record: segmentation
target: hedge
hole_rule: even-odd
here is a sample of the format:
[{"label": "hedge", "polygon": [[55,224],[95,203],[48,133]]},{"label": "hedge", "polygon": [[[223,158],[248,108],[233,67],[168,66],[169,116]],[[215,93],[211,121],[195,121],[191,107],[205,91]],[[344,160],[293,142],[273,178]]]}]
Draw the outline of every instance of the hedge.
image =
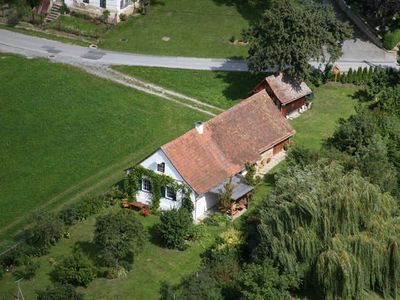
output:
[{"label": "hedge", "polygon": [[395,31],[390,31],[385,34],[384,39],[384,47],[389,50],[392,50],[399,42],[400,44],[400,29],[396,29]]}]

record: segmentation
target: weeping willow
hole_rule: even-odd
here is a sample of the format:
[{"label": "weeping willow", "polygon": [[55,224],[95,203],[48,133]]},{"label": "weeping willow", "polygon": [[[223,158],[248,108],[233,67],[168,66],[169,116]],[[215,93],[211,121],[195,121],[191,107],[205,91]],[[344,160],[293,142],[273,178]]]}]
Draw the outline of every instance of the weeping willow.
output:
[{"label": "weeping willow", "polygon": [[382,193],[379,188],[371,184],[355,173],[344,173],[339,164],[321,164],[306,169],[294,168],[278,179],[274,193],[264,202],[259,212],[260,220],[258,231],[260,243],[254,252],[260,257],[272,258],[288,272],[294,272],[303,279],[306,285],[314,285],[326,299],[355,299],[360,298],[364,289],[374,290],[386,296],[396,297],[400,279],[400,259],[398,246],[400,237],[400,222],[397,202],[388,194]]}]

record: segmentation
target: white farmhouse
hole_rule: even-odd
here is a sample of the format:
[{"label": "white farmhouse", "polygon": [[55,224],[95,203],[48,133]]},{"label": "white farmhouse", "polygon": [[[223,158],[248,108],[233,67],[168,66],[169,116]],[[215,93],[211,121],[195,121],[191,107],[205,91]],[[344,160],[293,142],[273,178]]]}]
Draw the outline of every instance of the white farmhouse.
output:
[{"label": "white farmhouse", "polygon": [[121,13],[127,16],[138,10],[144,4],[144,0],[65,0],[65,4],[73,11],[88,15],[92,17],[99,17],[103,15],[103,10],[108,10],[110,13],[109,21],[119,22]]},{"label": "white farmhouse", "polygon": [[[282,155],[284,146],[294,134],[294,130],[275,105],[265,90],[263,90],[208,121],[203,123],[196,123],[195,128],[163,146],[140,163],[144,168],[167,175],[190,188],[191,196],[194,206],[193,218],[197,220],[202,218],[205,212],[217,204],[219,192],[224,183],[231,179],[234,187],[232,200],[237,201],[246,196],[253,189],[241,179],[245,172],[245,163],[255,163],[259,174],[274,157]],[[180,206],[181,195],[175,195],[173,189],[168,187],[163,187],[160,202],[160,208],[166,210]],[[150,204],[151,200],[151,180],[142,177],[140,189],[137,193],[137,201]]]}]

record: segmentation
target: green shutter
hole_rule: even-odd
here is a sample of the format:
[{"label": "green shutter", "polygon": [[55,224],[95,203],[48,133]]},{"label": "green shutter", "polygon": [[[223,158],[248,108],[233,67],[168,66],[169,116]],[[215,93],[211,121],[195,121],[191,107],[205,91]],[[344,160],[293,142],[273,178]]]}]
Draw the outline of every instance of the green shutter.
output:
[{"label": "green shutter", "polygon": [[164,186],[161,186],[160,191],[161,198],[162,197],[166,198],[165,197],[166,195],[165,194],[166,190]]}]

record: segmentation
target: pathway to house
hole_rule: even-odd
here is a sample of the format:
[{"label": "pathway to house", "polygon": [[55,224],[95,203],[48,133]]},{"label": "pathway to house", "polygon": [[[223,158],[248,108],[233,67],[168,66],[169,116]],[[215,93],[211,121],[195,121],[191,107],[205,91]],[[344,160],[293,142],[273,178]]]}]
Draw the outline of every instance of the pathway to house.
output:
[{"label": "pathway to house", "polygon": [[[242,60],[199,58],[162,56],[142,55],[96,49],[63,43],[56,41],[46,39],[22,34],[6,30],[0,29],[0,52],[7,52],[19,54],[30,57],[45,57],[52,56],[55,61],[63,63],[78,63],[76,64],[88,63],[96,65],[121,65],[144,66],[205,70],[238,71],[246,71],[248,70],[246,61]],[[358,39],[345,41],[343,48],[344,53],[341,59],[335,63],[344,71],[350,68],[356,69],[360,67],[380,65],[390,67],[398,67],[395,55],[377,47],[373,43],[357,38]],[[311,62],[312,65],[318,66],[318,62]]]}]

